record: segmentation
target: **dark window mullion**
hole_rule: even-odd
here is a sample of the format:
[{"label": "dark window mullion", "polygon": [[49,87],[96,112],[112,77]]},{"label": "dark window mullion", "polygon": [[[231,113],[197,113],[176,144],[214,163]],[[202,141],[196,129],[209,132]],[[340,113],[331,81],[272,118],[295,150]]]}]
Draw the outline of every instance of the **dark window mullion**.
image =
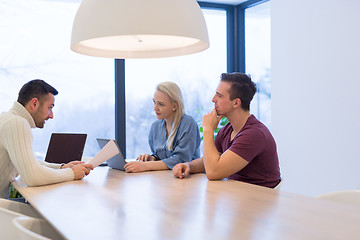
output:
[{"label": "dark window mullion", "polygon": [[115,59],[115,137],[124,156],[126,159],[126,117],[125,86],[125,59]]},{"label": "dark window mullion", "polygon": [[239,72],[245,73],[246,68],[245,61],[245,9],[241,7],[238,5],[235,12],[236,12],[235,17],[236,28],[235,33],[236,31],[235,40],[237,48],[235,49],[236,51],[236,58],[237,62],[236,67],[236,71]]}]

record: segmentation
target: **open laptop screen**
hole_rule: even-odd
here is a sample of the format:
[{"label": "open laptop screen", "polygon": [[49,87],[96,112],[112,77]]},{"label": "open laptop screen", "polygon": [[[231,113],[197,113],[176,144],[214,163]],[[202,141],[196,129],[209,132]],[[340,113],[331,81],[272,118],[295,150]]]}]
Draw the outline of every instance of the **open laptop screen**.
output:
[{"label": "open laptop screen", "polygon": [[[113,140],[118,148],[119,152],[120,153],[116,155],[108,160],[107,161],[108,166],[114,169],[125,171],[124,166],[126,163],[126,162],[121,152],[121,150],[118,145],[116,140]],[[109,139],[107,139],[97,138],[97,141],[101,149],[102,148],[111,140]]]},{"label": "open laptop screen", "polygon": [[44,161],[51,163],[66,163],[77,160],[81,160],[86,140],[87,134],[67,133],[53,133],[50,140],[46,156]]}]

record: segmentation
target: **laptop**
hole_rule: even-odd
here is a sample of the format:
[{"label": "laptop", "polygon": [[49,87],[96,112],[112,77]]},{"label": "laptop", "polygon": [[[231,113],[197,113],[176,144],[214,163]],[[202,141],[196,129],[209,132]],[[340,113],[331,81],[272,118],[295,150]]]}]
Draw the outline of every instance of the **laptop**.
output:
[{"label": "laptop", "polygon": [[[106,161],[109,167],[120,170],[125,171],[124,166],[126,163],[124,156],[123,156],[121,151],[116,140],[113,140],[115,143],[120,153],[111,158]],[[107,139],[97,138],[98,145],[99,145],[101,149],[111,140],[109,139]]]},{"label": "laptop", "polygon": [[71,133],[52,133],[45,159],[46,162],[53,163],[66,163],[78,160],[79,162],[82,158],[84,148],[87,136],[87,134]]}]

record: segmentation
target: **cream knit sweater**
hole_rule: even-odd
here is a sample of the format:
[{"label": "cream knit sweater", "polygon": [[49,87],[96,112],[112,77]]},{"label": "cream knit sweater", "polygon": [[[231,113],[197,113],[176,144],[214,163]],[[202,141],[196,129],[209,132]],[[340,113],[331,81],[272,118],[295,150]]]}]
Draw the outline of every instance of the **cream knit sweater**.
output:
[{"label": "cream knit sweater", "polygon": [[0,197],[4,198],[8,198],[10,181],[13,181],[16,176],[20,175],[22,179],[27,185],[32,186],[44,185],[49,184],[73,180],[75,176],[71,168],[59,169],[61,164],[51,164],[44,161],[36,160],[34,155],[32,146],[33,140],[31,129],[36,127],[33,119],[27,110],[19,103],[15,102],[9,112],[0,114]]}]

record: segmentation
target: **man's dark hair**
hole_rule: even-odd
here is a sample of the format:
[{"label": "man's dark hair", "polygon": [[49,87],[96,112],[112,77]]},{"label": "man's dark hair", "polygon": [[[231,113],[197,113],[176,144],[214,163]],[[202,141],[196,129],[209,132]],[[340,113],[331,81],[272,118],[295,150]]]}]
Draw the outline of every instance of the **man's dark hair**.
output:
[{"label": "man's dark hair", "polygon": [[48,95],[49,93],[53,93],[52,94],[57,96],[58,92],[55,88],[48,84],[44,81],[39,79],[35,79],[28,82],[21,88],[18,95],[18,99],[17,101],[24,106],[33,98],[36,98],[40,100],[44,95]]},{"label": "man's dark hair", "polygon": [[256,84],[252,81],[250,76],[246,74],[242,73],[235,72],[233,73],[225,73],[221,74],[221,81],[227,82],[231,83],[231,87],[229,91],[230,95],[230,100],[235,100],[233,99],[239,98],[241,101],[241,105],[242,109],[247,110],[251,109],[250,108],[250,103],[257,90],[256,88]]}]

